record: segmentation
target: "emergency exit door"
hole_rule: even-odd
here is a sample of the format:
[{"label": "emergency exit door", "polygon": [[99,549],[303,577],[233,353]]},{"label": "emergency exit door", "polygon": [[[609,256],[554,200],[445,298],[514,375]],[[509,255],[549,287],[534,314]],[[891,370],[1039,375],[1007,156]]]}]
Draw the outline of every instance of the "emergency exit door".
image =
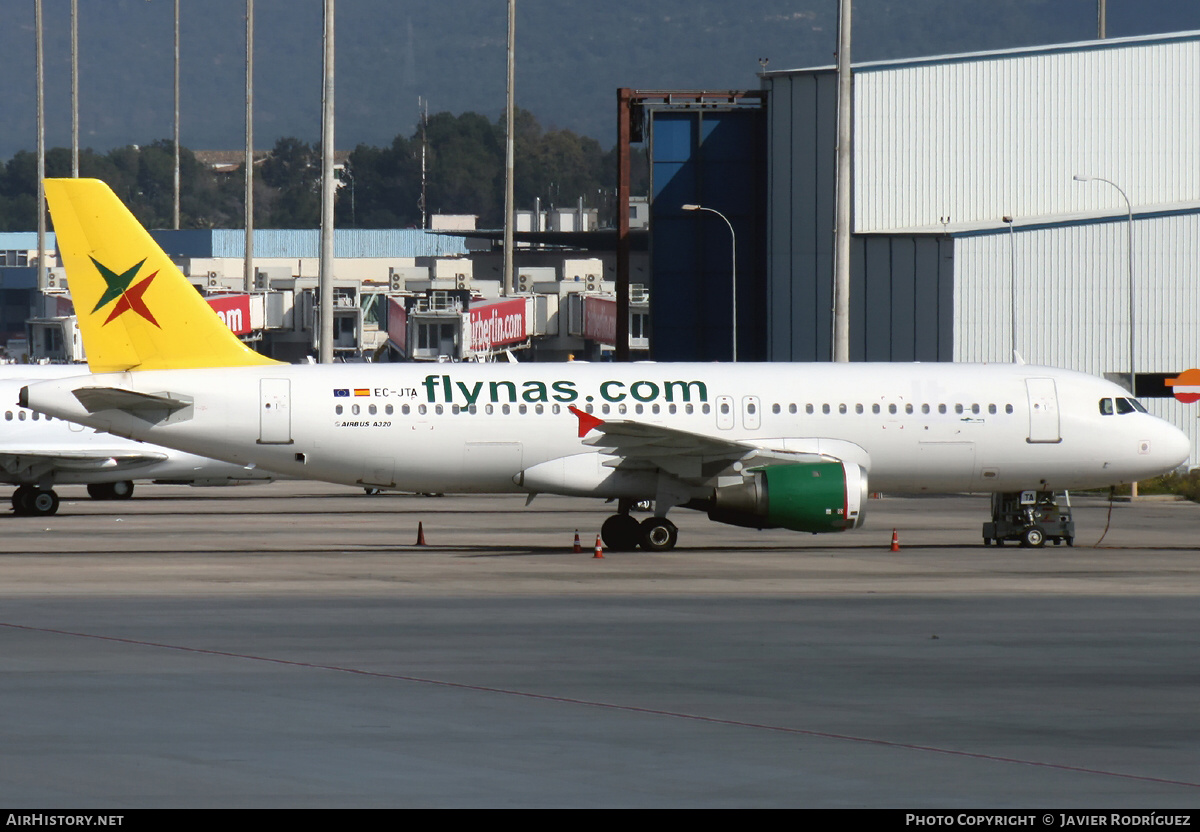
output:
[{"label": "emergency exit door", "polygon": [[290,379],[260,379],[260,429],[259,444],[288,444],[292,443],[290,408]]}]

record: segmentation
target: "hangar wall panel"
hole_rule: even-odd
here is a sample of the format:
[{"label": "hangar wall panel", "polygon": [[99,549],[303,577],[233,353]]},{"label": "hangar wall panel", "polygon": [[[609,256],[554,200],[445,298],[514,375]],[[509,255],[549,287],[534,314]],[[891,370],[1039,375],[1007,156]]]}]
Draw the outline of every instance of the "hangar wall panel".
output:
[{"label": "hangar wall panel", "polygon": [[1200,170],[1200,36],[1194,33],[1174,39],[1102,42],[993,56],[981,55],[855,68],[854,232],[869,233],[938,226],[944,217],[954,224],[996,221],[1005,214],[1019,218],[1125,210],[1121,196],[1105,182],[1074,182],[1074,174],[1101,176],[1122,186],[1135,206],[1160,206],[1197,201]]},{"label": "hangar wall panel", "polygon": [[[1009,362],[1014,320],[1016,349],[1026,362],[1075,369],[1096,375],[1128,373],[1130,363],[1128,259],[1125,244],[1128,224],[1123,221],[1096,221],[1022,230],[955,237],[954,320],[954,361]],[[1135,219],[1133,241],[1135,328],[1135,364],[1137,373],[1174,373],[1200,365],[1200,212]],[[1147,408],[1189,433],[1193,443],[1192,465],[1200,461],[1200,409],[1195,405],[1183,405],[1172,399],[1144,399]]]}]

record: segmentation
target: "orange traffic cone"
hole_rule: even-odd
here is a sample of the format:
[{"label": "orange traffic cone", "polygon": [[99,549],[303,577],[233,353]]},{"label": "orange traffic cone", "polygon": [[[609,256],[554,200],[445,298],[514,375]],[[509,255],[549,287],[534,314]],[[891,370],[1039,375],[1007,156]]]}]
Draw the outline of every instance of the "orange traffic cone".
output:
[{"label": "orange traffic cone", "polygon": [[898,552],[900,549],[899,545],[897,532],[894,527],[891,543],[890,552]]},{"label": "orange traffic cone", "polygon": [[423,530],[423,523],[419,521],[417,539],[415,545],[420,546],[427,546]]},{"label": "orange traffic cone", "polygon": [[597,535],[595,543],[594,555],[594,559],[598,558],[601,559],[604,557],[603,552],[600,535]]},{"label": "orange traffic cone", "polygon": [[576,529],[574,537],[573,553],[578,554],[582,552],[580,536],[578,531]]}]

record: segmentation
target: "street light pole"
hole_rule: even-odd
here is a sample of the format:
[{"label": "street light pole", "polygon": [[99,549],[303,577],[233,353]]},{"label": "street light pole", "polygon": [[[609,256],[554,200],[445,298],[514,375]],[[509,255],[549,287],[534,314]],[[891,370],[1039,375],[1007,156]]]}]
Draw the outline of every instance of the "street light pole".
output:
[{"label": "street light pole", "polygon": [[737,363],[737,306],[736,289],[737,285],[736,274],[736,235],[729,219],[719,211],[696,204],[683,204],[682,209],[686,211],[702,211],[714,214],[722,219],[730,229],[732,254],[731,273],[732,312],[732,362]]},{"label": "street light pole", "polygon": [[[1130,390],[1133,397],[1137,397],[1136,382],[1135,341],[1135,294],[1133,266],[1133,218],[1131,202],[1123,189],[1115,183],[1105,178],[1076,174],[1073,178],[1077,181],[1085,182],[1093,180],[1104,182],[1115,188],[1124,200],[1127,207],[1127,258],[1129,321],[1129,344]],[[1131,487],[1131,498],[1136,499],[1138,495],[1137,482],[1132,482]]]},{"label": "street light pole", "polygon": [[1077,181],[1085,182],[1094,180],[1106,183],[1115,188],[1126,203],[1128,219],[1127,226],[1127,265],[1129,320],[1129,343],[1130,389],[1133,396],[1137,397],[1135,366],[1135,293],[1133,265],[1133,219],[1131,203],[1124,190],[1110,180],[1100,177],[1076,174],[1073,178]]}]

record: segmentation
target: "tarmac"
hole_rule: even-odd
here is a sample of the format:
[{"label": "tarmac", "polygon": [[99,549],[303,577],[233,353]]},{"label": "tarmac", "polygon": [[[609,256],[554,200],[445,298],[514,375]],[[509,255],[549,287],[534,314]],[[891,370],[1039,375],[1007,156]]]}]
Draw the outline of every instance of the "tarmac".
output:
[{"label": "tarmac", "polygon": [[[50,518],[0,516],[0,703],[5,727],[0,756],[0,802],[13,809],[126,809],[155,807],[864,807],[928,809],[1186,809],[1200,804],[1200,552],[1196,549],[1200,506],[1190,503],[1110,503],[1101,496],[1076,497],[1077,546],[983,547],[979,528],[988,517],[987,497],[892,497],[869,501],[865,529],[822,536],[721,526],[692,511],[672,512],[681,530],[679,548],[665,554],[592,552],[597,530],[612,508],[596,501],[549,497],[377,495],[309,482],[205,490],[141,484],[130,502],[92,502],[81,488],[62,488],[60,514]],[[584,552],[571,551],[578,528]],[[428,545],[415,545],[420,522]],[[895,528],[901,551],[888,551]]]}]

